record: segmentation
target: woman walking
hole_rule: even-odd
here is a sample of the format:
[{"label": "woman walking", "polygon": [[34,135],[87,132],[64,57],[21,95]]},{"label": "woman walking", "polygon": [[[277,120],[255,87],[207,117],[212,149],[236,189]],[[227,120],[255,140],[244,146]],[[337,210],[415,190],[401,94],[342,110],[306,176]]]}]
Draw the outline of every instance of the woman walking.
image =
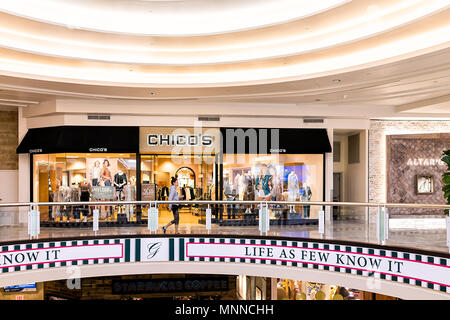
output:
[{"label": "woman walking", "polygon": [[[175,233],[178,233],[179,218],[179,214],[178,212],[179,208],[179,204],[169,204],[169,210],[171,210],[173,214],[174,219],[169,223],[162,227],[163,233],[167,233],[166,232],[167,229],[170,225],[175,224]],[[177,178],[173,177],[171,179],[171,186],[169,192],[169,201],[177,201],[184,198],[179,196],[177,189],[178,185],[178,181]]]}]

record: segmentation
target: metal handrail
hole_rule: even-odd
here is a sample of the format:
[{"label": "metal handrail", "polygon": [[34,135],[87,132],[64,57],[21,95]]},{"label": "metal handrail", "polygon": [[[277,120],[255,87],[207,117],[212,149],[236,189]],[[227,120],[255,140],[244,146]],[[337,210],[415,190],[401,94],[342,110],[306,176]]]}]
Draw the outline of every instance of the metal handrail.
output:
[{"label": "metal handrail", "polygon": [[309,205],[328,206],[373,207],[409,208],[436,209],[450,209],[450,205],[432,204],[399,203],[385,203],[363,202],[338,202],[316,201],[277,201],[265,200],[239,201],[217,200],[180,200],[176,201],[164,200],[156,200],[154,201],[91,201],[83,202],[79,201],[75,202],[27,202],[5,203],[0,203],[0,207],[9,207],[52,206],[65,206],[86,205],[93,206],[122,205],[147,205],[174,204],[191,205],[195,204],[206,205],[225,205],[248,204],[258,205],[262,203],[269,205]]}]

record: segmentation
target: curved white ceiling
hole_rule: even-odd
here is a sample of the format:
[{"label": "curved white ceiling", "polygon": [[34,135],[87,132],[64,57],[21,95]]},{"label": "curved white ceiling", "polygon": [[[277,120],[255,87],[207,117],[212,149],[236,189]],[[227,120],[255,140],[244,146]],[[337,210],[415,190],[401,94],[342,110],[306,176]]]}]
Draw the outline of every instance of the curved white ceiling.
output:
[{"label": "curved white ceiling", "polygon": [[23,101],[38,95],[45,100],[51,96],[66,97],[132,99],[191,99],[286,103],[355,103],[403,105],[427,105],[418,100],[437,101],[444,108],[450,80],[450,0],[152,0],[0,0],[0,99]]},{"label": "curved white ceiling", "polygon": [[[310,24],[307,32],[292,31],[272,34],[268,33],[266,37],[251,37],[243,35],[231,41],[225,37],[200,41],[163,41],[159,38],[157,44],[149,45],[152,39],[144,37],[134,37],[126,39],[120,39],[114,35],[104,35],[100,41],[94,41],[95,34],[90,33],[90,37],[86,37],[86,33],[80,33],[72,32],[69,39],[60,34],[61,30],[48,30],[31,26],[27,30],[13,29],[6,19],[0,23],[0,46],[21,51],[56,57],[118,63],[177,66],[200,65],[232,63],[275,58],[298,55],[331,48],[371,37],[407,26],[426,17],[439,12],[450,5],[447,0],[442,0],[409,0],[399,2],[394,5],[383,7],[377,6],[369,7],[360,15],[354,15],[350,19],[345,16],[340,18],[334,17],[333,23],[327,24]],[[331,14],[323,18],[331,18]]]},{"label": "curved white ceiling", "polygon": [[344,4],[351,0],[200,0],[56,0],[1,0],[0,5],[0,10],[12,14],[44,22],[80,29],[112,33],[163,36],[186,36],[218,34],[253,29],[282,23],[310,16]]},{"label": "curved white ceiling", "polygon": [[[47,0],[0,0],[0,74],[47,80],[94,84],[98,83],[128,86],[181,87],[256,84],[307,79],[381,65],[450,47],[450,40],[446,35],[450,34],[450,2],[446,0],[403,0],[313,1],[307,5],[305,0],[220,0],[165,1]],[[235,22],[245,22],[250,30],[211,35],[181,36],[153,36],[74,29],[56,25],[58,19],[66,21],[78,20],[77,27],[86,27],[91,14],[98,14],[96,21],[105,31],[113,26],[123,31],[132,25],[125,22],[149,8],[156,8],[153,14],[160,17],[170,16],[166,22],[181,17],[192,20],[199,14],[209,13],[204,17],[214,17],[212,24],[234,11],[235,18],[220,22],[222,31],[233,30]],[[303,18],[264,27],[256,27],[273,20],[258,13],[269,9],[280,23],[281,12]],[[101,20],[113,14],[121,14],[112,24]],[[195,27],[195,23],[185,25],[173,23],[173,28]],[[206,32],[215,30],[213,26],[199,23]],[[245,14],[246,20],[241,14],[250,10],[252,14]]]}]

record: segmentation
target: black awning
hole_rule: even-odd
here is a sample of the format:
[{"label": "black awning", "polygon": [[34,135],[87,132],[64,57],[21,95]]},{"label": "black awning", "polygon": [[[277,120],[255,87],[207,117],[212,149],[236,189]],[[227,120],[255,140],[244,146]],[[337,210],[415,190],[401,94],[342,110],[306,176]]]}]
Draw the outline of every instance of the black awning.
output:
[{"label": "black awning", "polygon": [[29,129],[16,150],[16,153],[111,153],[139,153],[139,127],[117,127],[95,126],[59,126],[55,127],[39,128]]},{"label": "black awning", "polygon": [[228,153],[269,154],[283,153],[288,154],[319,154],[331,152],[332,150],[326,129],[306,129],[284,128],[277,129],[261,128],[221,128],[222,144],[222,153]]}]

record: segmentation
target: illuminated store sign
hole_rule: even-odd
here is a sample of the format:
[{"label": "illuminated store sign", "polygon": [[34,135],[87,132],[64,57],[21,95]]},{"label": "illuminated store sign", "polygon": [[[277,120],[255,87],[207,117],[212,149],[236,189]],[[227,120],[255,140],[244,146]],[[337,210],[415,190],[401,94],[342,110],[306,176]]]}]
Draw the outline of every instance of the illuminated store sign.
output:
[{"label": "illuminated store sign", "polygon": [[210,135],[206,135],[198,134],[199,135],[191,134],[188,135],[184,134],[176,134],[178,135],[169,134],[163,135],[165,134],[149,134],[147,137],[147,144],[150,146],[212,146],[214,137]]},{"label": "illuminated store sign", "polygon": [[434,166],[436,165],[441,166],[445,166],[445,164],[441,159],[437,158],[438,159],[432,158],[409,158],[407,162],[407,165],[412,166]]},{"label": "illuminated store sign", "polygon": [[140,153],[177,153],[181,154],[192,153],[214,154],[219,152],[220,138],[220,132],[218,129],[210,128],[196,128],[158,127],[140,127]]}]

